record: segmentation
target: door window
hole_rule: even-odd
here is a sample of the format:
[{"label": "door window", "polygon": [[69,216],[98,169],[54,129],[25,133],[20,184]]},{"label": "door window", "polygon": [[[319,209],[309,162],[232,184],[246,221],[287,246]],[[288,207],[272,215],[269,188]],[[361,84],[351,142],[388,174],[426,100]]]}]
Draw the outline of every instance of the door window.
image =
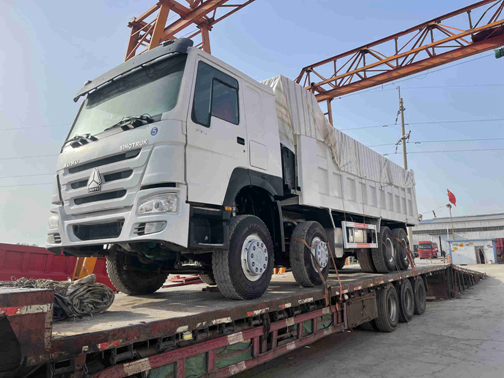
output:
[{"label": "door window", "polygon": [[196,123],[206,127],[210,127],[211,115],[236,125],[239,123],[238,84],[237,80],[203,62],[199,62],[198,67],[194,98],[192,113],[192,120]]}]

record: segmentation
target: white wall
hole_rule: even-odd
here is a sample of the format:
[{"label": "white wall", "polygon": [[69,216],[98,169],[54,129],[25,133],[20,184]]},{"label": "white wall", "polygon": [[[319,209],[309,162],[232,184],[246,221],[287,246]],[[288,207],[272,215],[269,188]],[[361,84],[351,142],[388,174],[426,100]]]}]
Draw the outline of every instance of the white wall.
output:
[{"label": "white wall", "polygon": [[483,247],[485,256],[487,263],[496,263],[495,258],[495,248],[492,240],[470,241],[460,241],[450,242],[451,248],[452,264],[477,264],[476,253],[476,247]]}]

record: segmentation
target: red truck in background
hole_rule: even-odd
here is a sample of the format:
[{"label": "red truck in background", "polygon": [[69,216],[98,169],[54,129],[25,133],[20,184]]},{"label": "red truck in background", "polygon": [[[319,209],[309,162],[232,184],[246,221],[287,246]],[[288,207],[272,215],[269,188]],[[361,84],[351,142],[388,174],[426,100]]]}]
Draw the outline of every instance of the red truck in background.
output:
[{"label": "red truck in background", "polygon": [[436,242],[426,241],[419,241],[418,251],[419,253],[419,257],[420,259],[431,258],[436,258],[438,255],[438,245]]}]

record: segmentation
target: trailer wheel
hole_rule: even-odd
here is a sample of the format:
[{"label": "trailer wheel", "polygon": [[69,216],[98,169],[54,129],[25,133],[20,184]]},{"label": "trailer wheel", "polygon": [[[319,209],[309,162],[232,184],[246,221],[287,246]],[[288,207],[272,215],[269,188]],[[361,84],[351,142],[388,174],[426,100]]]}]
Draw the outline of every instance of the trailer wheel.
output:
[{"label": "trailer wheel", "polygon": [[399,293],[400,315],[399,322],[408,322],[412,319],[414,315],[415,305],[415,300],[412,286],[409,280],[407,278],[400,286]]},{"label": "trailer wheel", "polygon": [[395,250],[394,245],[394,241],[391,230],[387,227],[382,227],[379,235],[378,236],[378,248],[371,249],[371,252],[375,268],[380,273],[387,273],[395,270],[396,266]]},{"label": "trailer wheel", "polygon": [[[327,237],[324,229],[317,221],[307,221],[297,225],[292,234],[290,244],[289,258],[293,274],[295,279],[298,284],[304,287],[311,287],[323,284],[312,259],[312,254],[319,265],[324,279],[327,279],[329,268],[329,252],[327,244]],[[304,240],[310,246],[314,246],[310,251],[301,240]]]},{"label": "trailer wheel", "polygon": [[215,276],[214,278],[213,272],[209,272],[204,274],[199,274],[199,278],[205,283],[208,285],[216,285]]},{"label": "trailer wheel", "polygon": [[399,302],[397,292],[393,285],[389,285],[383,289],[378,290],[376,299],[377,303],[377,308],[378,316],[375,320],[375,324],[378,330],[384,332],[391,332],[395,330],[397,326],[399,319]]},{"label": "trailer wheel", "polygon": [[231,218],[229,225],[229,250],[214,251],[212,257],[212,270],[219,290],[225,297],[238,300],[259,298],[266,291],[272,276],[274,264],[274,246],[268,228],[261,219],[252,215],[239,215]]},{"label": "trailer wheel", "polygon": [[426,308],[426,291],[425,284],[423,280],[423,278],[419,277],[415,280],[414,289],[414,313],[418,315],[422,315],[425,312]]},{"label": "trailer wheel", "polygon": [[355,250],[358,261],[362,271],[368,273],[376,273],[377,271],[374,265],[372,256],[371,251],[370,249],[357,249]]},{"label": "trailer wheel", "polygon": [[[409,261],[406,252],[405,246],[409,248],[409,244],[408,237],[406,231],[402,228],[399,228],[392,230],[392,234],[393,238],[396,257],[396,264],[399,269],[403,270],[407,270],[409,266]],[[398,238],[401,242],[397,241]]]},{"label": "trailer wheel", "polygon": [[[168,275],[167,273],[146,272],[140,272],[133,270],[125,270],[124,267],[127,267],[126,256],[124,252],[118,250],[117,246],[113,246],[110,250],[109,254],[106,258],[106,266],[108,275],[112,283],[119,292],[130,295],[141,295],[153,293],[163,286],[167,279]],[[131,255],[130,259],[136,259],[135,255]]]}]

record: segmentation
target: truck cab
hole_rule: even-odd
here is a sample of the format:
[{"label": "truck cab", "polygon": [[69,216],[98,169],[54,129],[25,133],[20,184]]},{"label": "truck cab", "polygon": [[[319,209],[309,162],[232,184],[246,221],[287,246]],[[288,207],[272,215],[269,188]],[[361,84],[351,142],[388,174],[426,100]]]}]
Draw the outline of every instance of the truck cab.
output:
[{"label": "truck cab", "polygon": [[[48,250],[79,256],[109,255],[113,245],[121,264],[138,271],[135,277],[136,285],[119,285],[125,292],[142,293],[138,286],[142,274],[149,274],[153,269],[159,272],[157,281],[151,277],[148,292],[165,280],[168,272],[187,273],[201,273],[211,271],[211,256],[208,250],[228,248],[227,225],[229,218],[239,210],[248,206],[246,197],[254,196],[269,201],[275,196],[283,196],[281,158],[273,92],[270,88],[255,81],[214,57],[192,46],[192,40],[180,39],[163,45],[123,64],[85,85],[74,100],[85,98],[60,154],[52,197],[52,209],[47,240]],[[267,272],[273,269],[273,254],[268,265],[261,269]],[[115,278],[121,280],[122,271],[118,271]]]}]

